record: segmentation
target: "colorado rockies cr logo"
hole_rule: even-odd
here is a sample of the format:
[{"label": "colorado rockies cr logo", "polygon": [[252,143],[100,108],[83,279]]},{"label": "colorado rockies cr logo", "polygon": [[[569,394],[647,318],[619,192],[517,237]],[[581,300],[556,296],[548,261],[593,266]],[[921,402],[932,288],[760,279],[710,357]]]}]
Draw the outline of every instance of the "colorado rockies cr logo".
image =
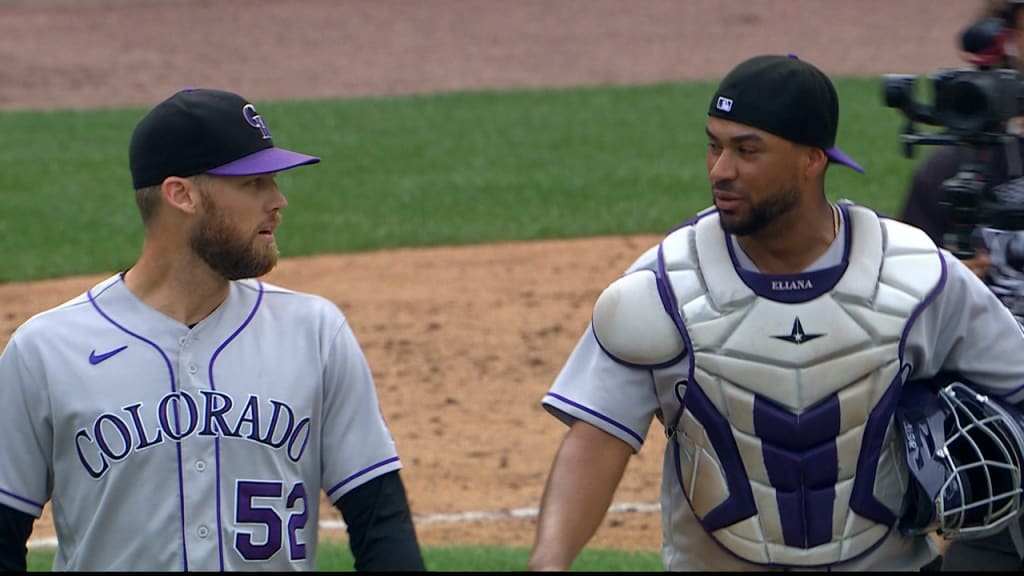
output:
[{"label": "colorado rockies cr logo", "polygon": [[256,112],[255,108],[252,104],[248,104],[243,107],[243,114],[248,124],[260,130],[263,139],[271,139],[271,133],[260,115]]}]

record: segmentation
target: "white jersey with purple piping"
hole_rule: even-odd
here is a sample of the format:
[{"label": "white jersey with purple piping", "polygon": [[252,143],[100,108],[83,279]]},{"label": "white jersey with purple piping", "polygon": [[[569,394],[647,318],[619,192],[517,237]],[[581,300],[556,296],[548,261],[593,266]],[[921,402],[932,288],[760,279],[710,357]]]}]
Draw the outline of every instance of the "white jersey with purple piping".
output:
[{"label": "white jersey with purple piping", "polygon": [[191,329],[139,301],[125,285],[121,275],[114,275],[73,300],[31,318],[14,333],[0,359],[0,433],[6,448],[0,455],[0,503],[38,517],[49,500],[58,539],[55,570],[315,570],[320,494],[323,490],[331,502],[375,477],[401,468],[395,445],[382,415],[368,364],[344,315],[331,301],[253,280],[232,281],[227,299],[210,315]]},{"label": "white jersey with purple piping", "polygon": [[[712,431],[719,418],[706,418],[689,432],[711,436],[697,441],[705,451],[717,449],[730,457],[706,460],[704,469],[681,466],[675,438],[666,446],[662,481],[663,561],[669,570],[759,570],[767,567],[828,565],[840,570],[916,570],[936,555],[927,537],[905,538],[895,530],[856,556],[841,547],[815,549],[816,558],[801,556],[800,548],[812,549],[848,529],[857,534],[865,526],[847,524],[835,513],[844,511],[838,498],[851,496],[847,485],[835,491],[836,505],[823,508],[828,517],[819,518],[826,490],[809,499],[790,498],[792,481],[800,485],[801,468],[815,489],[850,473],[843,465],[851,446],[846,435],[800,456],[800,467],[774,470],[770,466],[804,450],[804,437],[787,439],[794,430],[802,430],[801,411],[784,409],[786,390],[772,400],[769,390],[760,390],[751,402],[735,401],[741,394],[725,397],[727,419],[733,427],[760,430],[758,423],[770,425],[762,458],[739,445],[742,455],[716,441],[736,436],[721,428]],[[910,378],[928,378],[941,371],[958,372],[988,392],[1021,401],[1024,367],[1014,360],[1024,349],[1024,335],[1009,313],[976,277],[945,250],[932,258],[944,263],[945,275],[928,296],[923,295],[898,346],[899,361]],[[585,332],[542,404],[564,422],[580,419],[598,427],[639,450],[654,416],[675,436],[687,382],[693,378],[687,346],[659,345],[635,348],[638,357],[656,349],[659,353],[634,364],[615,360],[599,343],[592,329]],[[782,278],[760,274],[731,237],[725,240],[722,265],[743,282],[713,287],[731,292],[740,308],[753,304],[744,294],[778,303],[791,302],[794,310],[815,306],[819,295],[827,298],[833,283],[843,281],[836,267],[863,268],[864,260],[850,266],[852,238],[865,232],[850,224],[849,206],[844,206],[841,233],[822,257],[803,273]],[[752,313],[748,324],[732,325],[731,320],[715,323],[712,317],[720,312],[701,298],[699,289],[692,298],[676,302],[684,318],[697,316],[709,320],[702,329],[725,337],[733,331],[762,332],[765,340],[746,351],[787,368],[799,357],[764,352],[780,345],[806,349],[808,341],[820,345],[849,318]],[[822,436],[824,429],[854,430],[856,423],[846,420],[862,407],[879,406],[874,420],[885,419],[893,387],[876,384],[867,404],[840,391],[813,406],[813,436]],[[751,504],[752,495],[768,520],[758,524],[763,533],[740,530],[739,536],[762,549],[764,564],[744,560],[705,530],[719,530],[758,513],[753,507],[723,524],[719,515],[737,513],[737,502]],[[872,485],[873,473],[857,492],[855,507],[880,521],[892,523],[892,507],[897,506],[904,481]],[[665,334],[652,319],[675,308],[667,285],[658,283],[651,308],[634,312],[645,317],[640,334]],[[656,246],[639,258],[621,280],[647,276],[659,268],[660,254]],[[703,522],[693,512],[682,487],[696,479],[710,481],[699,505]],[[865,446],[887,446],[891,440],[887,422],[873,423]],[[722,381],[704,381],[702,399],[712,392],[718,399],[739,389],[722,388]],[[730,482],[750,472],[769,482],[760,486]],[[703,367],[704,378],[722,368],[722,357]],[[899,275],[921,271],[897,266],[890,283],[900,284]],[[889,221],[881,229],[903,234],[905,225]],[[704,505],[725,498],[712,518]],[[726,492],[717,490],[720,477],[730,479]],[[704,416],[722,412],[705,404]],[[760,554],[752,549],[741,551],[748,559]],[[867,449],[864,458],[886,458]],[[915,281],[908,278],[903,288],[912,289]],[[813,378],[814,370],[805,370],[802,377]],[[741,461],[758,469],[742,470]],[[857,318],[869,332],[871,323]],[[879,476],[892,477],[892,470]]]}]

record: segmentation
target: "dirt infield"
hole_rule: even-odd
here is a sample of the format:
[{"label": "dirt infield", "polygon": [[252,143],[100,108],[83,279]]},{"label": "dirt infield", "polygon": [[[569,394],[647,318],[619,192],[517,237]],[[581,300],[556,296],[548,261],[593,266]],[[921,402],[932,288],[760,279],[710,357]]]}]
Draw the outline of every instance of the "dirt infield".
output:
[{"label": "dirt infield", "polygon": [[[958,64],[954,36],[978,5],[964,0],[641,0],[429,0],[173,0],[0,0],[0,107],[14,109],[151,104],[185,85],[233,89],[254,100],[343,96],[464,89],[637,83],[719,76],[740,59],[758,52],[795,52],[833,74],[920,73]],[[425,544],[531,545],[533,520],[475,521],[465,513],[536,507],[563,426],[542,412],[538,403],[589,319],[590,307],[600,290],[656,238],[644,236],[393,251],[285,260],[268,279],[291,288],[322,293],[346,311],[374,370],[384,410],[406,467],[403,473],[416,517],[427,519],[417,528]],[[0,285],[0,346],[28,316],[80,293],[103,276]],[[657,512],[609,514],[593,545],[658,550],[660,538]],[[657,430],[633,461],[615,501],[622,503],[653,503],[657,498],[663,437]],[[33,537],[53,536],[46,515]],[[337,512],[327,506],[324,520],[339,520]],[[344,537],[343,531],[326,531],[325,537]]]}]

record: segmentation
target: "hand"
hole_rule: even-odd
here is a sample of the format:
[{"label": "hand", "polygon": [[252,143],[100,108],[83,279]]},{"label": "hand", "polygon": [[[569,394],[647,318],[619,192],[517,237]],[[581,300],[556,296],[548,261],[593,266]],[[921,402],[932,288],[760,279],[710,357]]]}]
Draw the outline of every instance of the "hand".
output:
[{"label": "hand", "polygon": [[972,257],[961,260],[967,267],[971,269],[978,278],[984,280],[987,270],[992,266],[992,262],[987,251],[978,249]]}]

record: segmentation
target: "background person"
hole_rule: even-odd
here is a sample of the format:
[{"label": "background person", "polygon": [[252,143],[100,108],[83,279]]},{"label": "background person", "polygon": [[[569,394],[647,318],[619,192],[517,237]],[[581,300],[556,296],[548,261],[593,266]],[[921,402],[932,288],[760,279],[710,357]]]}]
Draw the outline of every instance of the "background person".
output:
[{"label": "background person", "polygon": [[[979,226],[974,235],[976,254],[963,260],[990,288],[1011,311],[1019,322],[1024,322],[1024,238],[1024,232]],[[945,146],[931,151],[915,170],[900,217],[904,221],[923,228],[937,244],[943,244],[945,233],[951,228],[950,215],[943,205],[943,183],[955,176],[965,157],[965,151],[959,147]],[[985,8],[978,21],[966,27],[961,37],[961,45],[968,43],[967,34],[974,34],[976,51],[965,53],[968,61],[978,66],[1020,69],[1024,48],[1024,2],[999,0],[986,3]],[[1024,560],[1014,541],[1012,530],[1005,530],[997,534],[974,540],[940,541],[943,551],[943,571],[1018,571],[1024,568]],[[1006,149],[998,149],[986,154],[991,176],[991,184],[1010,197],[1024,193],[1024,178],[1011,176]],[[1007,133],[1024,134],[1024,118],[1018,117],[1011,120],[1006,127]],[[1000,31],[992,35],[991,23],[999,23]],[[1017,527],[1024,526],[1024,518]]]},{"label": "background person", "polygon": [[[965,149],[953,146],[943,146],[931,150],[914,172],[899,218],[926,231],[934,241],[949,248],[945,234],[953,229],[950,211],[944,205],[943,183],[955,176],[967,157]],[[974,255],[964,257],[964,263],[986,282],[1018,319],[1024,320],[1024,235],[1018,231],[983,226],[976,228],[973,240]],[[976,52],[965,54],[968,60],[979,66],[1019,68],[1024,48],[1024,2],[1014,1],[988,3],[982,19],[966,28],[961,40],[969,33],[984,39],[984,47],[975,45]],[[991,173],[991,184],[1011,197],[1019,191],[1024,195],[1024,179],[1012,172],[1013,161],[1024,162],[1024,156],[1017,158],[1007,157],[1014,152],[999,148],[980,151],[980,156]],[[1024,118],[1013,118],[1005,128],[1009,133],[1024,134]],[[992,34],[988,22],[1001,23],[999,34]]]}]

